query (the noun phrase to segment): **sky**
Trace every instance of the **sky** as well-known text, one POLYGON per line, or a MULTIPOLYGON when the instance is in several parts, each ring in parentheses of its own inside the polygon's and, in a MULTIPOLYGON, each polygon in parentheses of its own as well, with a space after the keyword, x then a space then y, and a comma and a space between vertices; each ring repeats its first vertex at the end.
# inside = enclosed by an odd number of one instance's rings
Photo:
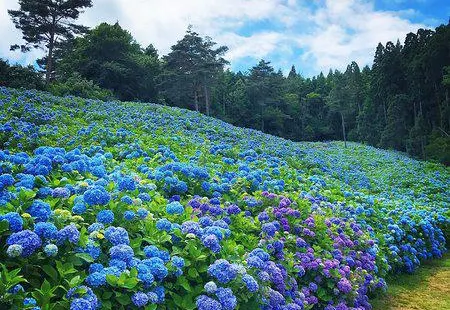
MULTIPOLYGON (((355 61, 361 66, 372 64, 375 48, 379 42, 385 43, 399 39, 402 43, 408 32, 415 32, 420 28, 432 28, 448 22, 450 15, 450 1, 446 0, 188 0, 93 0, 93 7, 85 10, 78 22, 91 28, 102 22, 114 23, 118 21, 124 28, 128 30, 143 47, 153 44, 163 56, 170 51, 170 47, 182 38, 189 24, 193 25, 193 29, 201 35, 212 37, 216 43, 230 47, 225 59, 230 61, 231 69, 245 71, 257 64, 260 59, 270 60, 275 69, 280 69, 286 74, 294 64, 298 72, 307 78, 322 72, 326 73, 331 69, 344 70, 351 61, 355 61)), ((0 57, 8 60, 12 63, 33 64, 35 59, 43 55, 42 49, 23 54, 19 51, 11 52, 9 46, 16 43, 21 43, 21 32, 15 28, 8 15, 6 10, 18 8, 18 0, 0 0, 0 57)))

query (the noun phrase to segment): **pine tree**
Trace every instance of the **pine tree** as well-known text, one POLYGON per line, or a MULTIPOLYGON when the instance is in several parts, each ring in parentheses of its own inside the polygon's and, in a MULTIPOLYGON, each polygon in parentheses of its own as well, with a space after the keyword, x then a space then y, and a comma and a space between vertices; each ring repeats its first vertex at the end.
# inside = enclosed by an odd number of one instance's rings
POLYGON ((29 51, 33 48, 43 48, 47 50, 46 63, 45 67, 46 73, 46 82, 48 83, 52 78, 54 59, 54 50, 59 40, 72 38, 74 35, 86 32, 88 28, 73 23, 79 16, 83 8, 92 7, 92 0, 19 0, 20 10, 7 10, 15 26, 22 31, 24 39, 26 43, 22 45, 12 45, 11 50, 21 49, 23 53, 29 51))

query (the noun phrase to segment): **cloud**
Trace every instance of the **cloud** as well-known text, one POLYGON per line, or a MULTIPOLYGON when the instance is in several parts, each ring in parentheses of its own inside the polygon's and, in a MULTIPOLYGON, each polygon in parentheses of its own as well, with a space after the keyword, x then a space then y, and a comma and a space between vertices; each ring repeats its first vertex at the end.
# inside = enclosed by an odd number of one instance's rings
POLYGON ((361 65, 371 64, 376 45, 380 42, 394 41, 398 40, 403 41, 407 34, 428 26, 421 24, 413 23, 401 17, 402 12, 384 11, 375 11, 373 3, 365 1, 349 0, 342 0, 338 1, 328 0, 322 7, 315 11, 310 20, 314 25, 314 29, 311 33, 300 36, 297 41, 307 52, 301 57, 305 63, 313 63, 319 70, 326 71, 332 68, 344 69, 351 61, 356 61, 361 65))
MULTIPOLYGON (((227 57, 231 62, 233 69, 248 69, 260 59, 272 60, 275 68, 281 68, 287 73, 292 63, 307 76, 333 68, 344 69, 349 62, 355 60, 362 65, 371 63, 376 45, 380 42, 403 40, 406 34, 426 25, 411 22, 408 18, 416 13, 412 8, 401 11, 380 11, 375 9, 373 0, 231 0, 222 1, 200 0, 94 0, 94 6, 81 15, 79 22, 92 27, 103 21, 113 23, 117 21, 126 29, 144 46, 153 43, 162 55, 168 53, 172 45, 183 36, 189 24, 194 25, 194 29, 203 36, 208 35, 218 43, 229 47, 227 57)), ((10 44, 17 43, 21 36, 19 31, 15 29, 6 12, 7 8, 17 7, 17 0, 2 0, 0 4, 0 56, 30 64, 43 51, 36 51, 23 57, 20 53, 7 52, 10 44)))

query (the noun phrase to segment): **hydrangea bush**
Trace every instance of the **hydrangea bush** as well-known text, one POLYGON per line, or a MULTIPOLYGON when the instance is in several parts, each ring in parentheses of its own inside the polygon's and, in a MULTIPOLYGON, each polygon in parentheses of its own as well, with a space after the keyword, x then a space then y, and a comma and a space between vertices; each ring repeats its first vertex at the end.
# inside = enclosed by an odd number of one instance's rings
POLYGON ((345 149, 340 142, 318 143, 296 143, 248 129, 237 128, 223 122, 189 111, 150 104, 93 101, 72 97, 57 98, 45 93, 0 88, 0 268, 0 309, 197 309, 202 310, 267 309, 293 310, 302 309, 371 309, 369 297, 386 288, 384 277, 389 273, 412 272, 425 260, 440 257, 444 251, 449 232, 450 173, 449 169, 436 164, 414 160, 401 154, 352 143, 345 149))

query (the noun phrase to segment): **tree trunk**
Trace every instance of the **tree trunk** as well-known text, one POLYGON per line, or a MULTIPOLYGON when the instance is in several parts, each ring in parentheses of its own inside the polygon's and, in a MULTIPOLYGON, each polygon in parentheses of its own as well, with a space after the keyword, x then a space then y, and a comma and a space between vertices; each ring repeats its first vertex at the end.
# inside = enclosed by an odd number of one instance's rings
POLYGON ((47 54, 46 74, 46 84, 48 85, 50 82, 52 77, 53 65, 53 53, 55 42, 55 34, 56 18, 54 15, 52 18, 52 27, 50 35, 48 55, 47 54))
POLYGON ((344 146, 345 148, 347 147, 346 138, 345 124, 344 119, 343 113, 341 111, 340 115, 341 113, 341 118, 342 130, 344 142, 344 146))
POLYGON ((264 111, 264 106, 265 105, 261 104, 261 111, 260 115, 261 119, 261 131, 264 132, 264 119, 263 115, 264 111))
POLYGON ((209 97, 209 93, 208 89, 206 85, 206 80, 204 84, 205 101, 206 115, 209 116, 210 114, 210 108, 209 97))
POLYGON ((199 112, 199 109, 198 96, 197 90, 195 90, 194 93, 194 99, 195 111, 199 112))
POLYGON ((49 48, 47 57, 46 72, 46 84, 50 84, 48 83, 51 81, 51 77, 53 69, 53 58, 54 40, 54 34, 52 34, 51 37, 49 44, 49 48))

